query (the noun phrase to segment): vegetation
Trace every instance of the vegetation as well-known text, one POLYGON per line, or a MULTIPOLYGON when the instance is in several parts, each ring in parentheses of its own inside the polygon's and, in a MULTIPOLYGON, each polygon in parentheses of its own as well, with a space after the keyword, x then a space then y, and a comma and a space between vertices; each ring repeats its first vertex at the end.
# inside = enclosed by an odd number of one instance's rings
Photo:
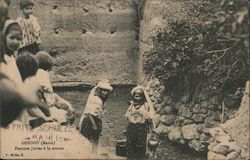
POLYGON ((249 50, 249 39, 248 8, 249 2, 246 0, 210 0, 192 1, 188 1, 182 2, 185 10, 175 17, 164 15, 169 25, 165 28, 159 29, 153 39, 153 47, 149 52, 145 54, 144 71, 147 75, 158 78, 162 81, 170 93, 176 93, 176 91, 181 91, 181 93, 188 92, 191 96, 203 89, 212 94, 219 94, 231 92, 237 88, 243 86, 245 81, 249 78, 250 59, 249 50))

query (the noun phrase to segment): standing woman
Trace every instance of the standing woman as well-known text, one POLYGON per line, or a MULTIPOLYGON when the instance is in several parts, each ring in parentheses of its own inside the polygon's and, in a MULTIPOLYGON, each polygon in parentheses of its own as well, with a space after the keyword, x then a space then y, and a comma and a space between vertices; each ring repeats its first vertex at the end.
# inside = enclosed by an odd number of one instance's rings
POLYGON ((133 101, 131 101, 131 104, 126 113, 125 116, 129 122, 127 129, 127 158, 130 160, 143 160, 146 158, 147 138, 149 131, 154 129, 155 125, 154 121, 155 111, 150 100, 150 99, 143 86, 138 86, 134 88, 133 88, 131 92, 132 98, 133 96, 133 101))
POLYGON ((109 93, 113 90, 112 86, 109 84, 108 80, 103 80, 97 84, 97 86, 92 89, 89 95, 86 106, 84 110, 80 119, 79 126, 81 134, 84 136, 91 142, 92 146, 92 153, 97 154, 98 145, 99 141, 99 137, 102 130, 102 120, 101 120, 105 111, 104 105, 108 98, 109 93))

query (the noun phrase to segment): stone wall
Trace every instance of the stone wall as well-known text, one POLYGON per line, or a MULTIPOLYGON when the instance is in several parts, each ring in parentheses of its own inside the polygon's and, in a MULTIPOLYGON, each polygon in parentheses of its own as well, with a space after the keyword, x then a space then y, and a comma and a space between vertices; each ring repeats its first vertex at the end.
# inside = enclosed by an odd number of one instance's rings
POLYGON ((250 97, 250 81, 246 82, 246 86, 244 94, 239 110, 238 110, 233 118, 229 120, 224 124, 223 124, 216 128, 211 129, 210 132, 213 138, 212 142, 209 146, 208 159, 249 159, 250 157, 250 133, 249 135, 250 129, 249 115, 250 97))
MULTIPOLYGON (((212 95, 209 93, 200 91, 192 97, 186 93, 182 93, 180 97, 176 97, 176 95, 166 95, 167 88, 162 85, 158 79, 150 78, 150 80, 145 82, 148 86, 147 89, 155 108, 157 114, 156 119, 157 125, 156 132, 161 135, 176 143, 188 145, 188 146, 196 151, 203 152, 207 152, 209 147, 208 146, 213 143, 214 139, 213 135, 210 130, 212 128, 217 127, 229 120, 226 124, 235 116, 235 112, 239 109, 243 89, 239 88, 232 94, 225 95, 224 99, 220 99, 218 95, 212 95)), ((147 54, 147 53, 153 45, 151 37, 155 34, 159 28, 168 28, 168 20, 167 16, 173 16, 184 11, 186 6, 181 5, 180 1, 166 0, 147 0, 146 4, 145 4, 143 20, 141 21, 140 42, 140 55, 141 53, 140 61, 143 65, 143 55, 147 54)), ((249 144, 249 139, 245 138, 241 139, 240 137, 250 137, 246 134, 249 130, 249 107, 248 108, 248 112, 240 112, 245 115, 245 120, 234 120, 235 125, 228 127, 230 133, 235 141, 242 141, 249 144), (239 127, 234 129, 237 123, 239 127)), ((232 158, 237 153, 230 153, 233 155, 227 155, 232 158)), ((139 73, 143 76, 143 69, 142 67, 139 73)), ((220 137, 225 140, 228 136, 222 137, 220 137)), ((180 95, 181 91, 176 91, 180 95)), ((191 4, 192 0, 190 0, 191 4)))
MULTIPOLYGON (((138 45, 135 34, 137 15, 135 7, 134 0, 35 0, 34 15, 39 18, 39 22, 42 28, 42 40, 43 38, 42 49, 47 51, 52 50, 58 50, 61 54, 57 56, 57 64, 53 70, 55 74, 53 77, 53 82, 77 82, 87 84, 93 84, 101 79, 108 78, 114 84, 126 84, 135 82, 137 78, 137 51, 138 45)), ((18 1, 13 1, 11 5, 11 17, 15 19, 20 13, 18 1)))

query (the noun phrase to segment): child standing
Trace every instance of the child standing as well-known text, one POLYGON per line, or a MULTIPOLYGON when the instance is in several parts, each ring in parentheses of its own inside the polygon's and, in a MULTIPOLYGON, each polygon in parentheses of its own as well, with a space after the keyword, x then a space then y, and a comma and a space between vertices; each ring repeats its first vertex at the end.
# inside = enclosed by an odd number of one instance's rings
POLYGON ((19 53, 22 53, 23 51, 27 51, 33 54, 36 54, 39 50, 39 44, 41 44, 41 30, 37 17, 36 18, 33 14, 33 8, 34 4, 33 0, 20 0, 20 8, 22 12, 22 16, 18 17, 17 20, 19 23, 23 32, 22 36, 23 38, 22 42, 19 47, 19 53))
POLYGON ((129 122, 127 129, 127 158, 130 160, 130 159, 137 160, 143 160, 147 157, 146 156, 147 138, 149 130, 150 129, 154 130, 155 126, 154 119, 155 113, 154 109, 151 103, 150 99, 145 90, 143 86, 136 86, 131 92, 131 94, 133 98, 133 100, 125 115, 125 116, 129 122))
POLYGON ((109 84, 108 80, 103 80, 97 84, 97 86, 92 89, 89 95, 86 106, 84 110, 80 119, 79 126, 81 134, 84 136, 91 142, 92 146, 92 153, 97 154, 98 145, 99 141, 99 137, 102 130, 102 121, 101 119, 104 113, 104 104, 107 100, 108 98, 108 94, 112 91, 113 87, 109 84))

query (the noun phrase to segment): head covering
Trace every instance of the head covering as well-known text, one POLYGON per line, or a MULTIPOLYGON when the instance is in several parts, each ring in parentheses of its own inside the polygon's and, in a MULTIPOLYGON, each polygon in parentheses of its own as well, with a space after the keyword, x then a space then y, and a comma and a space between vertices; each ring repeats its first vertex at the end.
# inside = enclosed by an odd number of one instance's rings
POLYGON ((103 80, 98 83, 97 86, 96 86, 91 90, 87 100, 87 104, 88 102, 91 98, 92 97, 95 95, 98 88, 105 89, 112 91, 113 89, 114 88, 110 85, 108 80, 106 79, 107 80, 103 80))
POLYGON ((132 97, 133 96, 135 91, 138 90, 142 90, 144 94, 146 101, 150 106, 151 107, 153 107, 151 100, 147 92, 146 91, 146 90, 143 86, 139 85, 135 87, 134 87, 131 92, 132 97))
POLYGON ((135 91, 138 90, 142 90, 144 93, 145 88, 143 86, 139 85, 135 87, 134 87, 131 92, 132 97, 133 96, 135 91))
POLYGON ((6 43, 6 39, 7 33, 9 29, 9 27, 13 25, 17 25, 17 28, 15 28, 20 30, 21 33, 22 31, 19 24, 16 20, 9 19, 5 21, 3 31, 2 30, 0 37, 1 35, 1 39, 2 41, 0 42, 1 48, 0 47, 1 51, 0 49, 2 55, 0 56, 3 56, 5 54, 9 54, 12 52, 7 48, 6 43))
POLYGON ((146 90, 143 86, 139 85, 135 87, 134 87, 131 92, 132 97, 133 96, 136 90, 142 90, 144 94, 145 98, 146 101, 150 109, 150 113, 152 116, 152 124, 151 129, 155 129, 155 117, 154 115, 156 114, 152 103, 150 98, 146 90))
POLYGON ((114 90, 113 89, 113 87, 112 87, 107 79, 100 81, 97 85, 97 87, 102 89, 106 89, 110 91, 114 90))
POLYGON ((20 4, 20 9, 23 9, 28 6, 32 5, 33 6, 34 5, 34 1, 32 0, 20 0, 19 6, 20 4))

